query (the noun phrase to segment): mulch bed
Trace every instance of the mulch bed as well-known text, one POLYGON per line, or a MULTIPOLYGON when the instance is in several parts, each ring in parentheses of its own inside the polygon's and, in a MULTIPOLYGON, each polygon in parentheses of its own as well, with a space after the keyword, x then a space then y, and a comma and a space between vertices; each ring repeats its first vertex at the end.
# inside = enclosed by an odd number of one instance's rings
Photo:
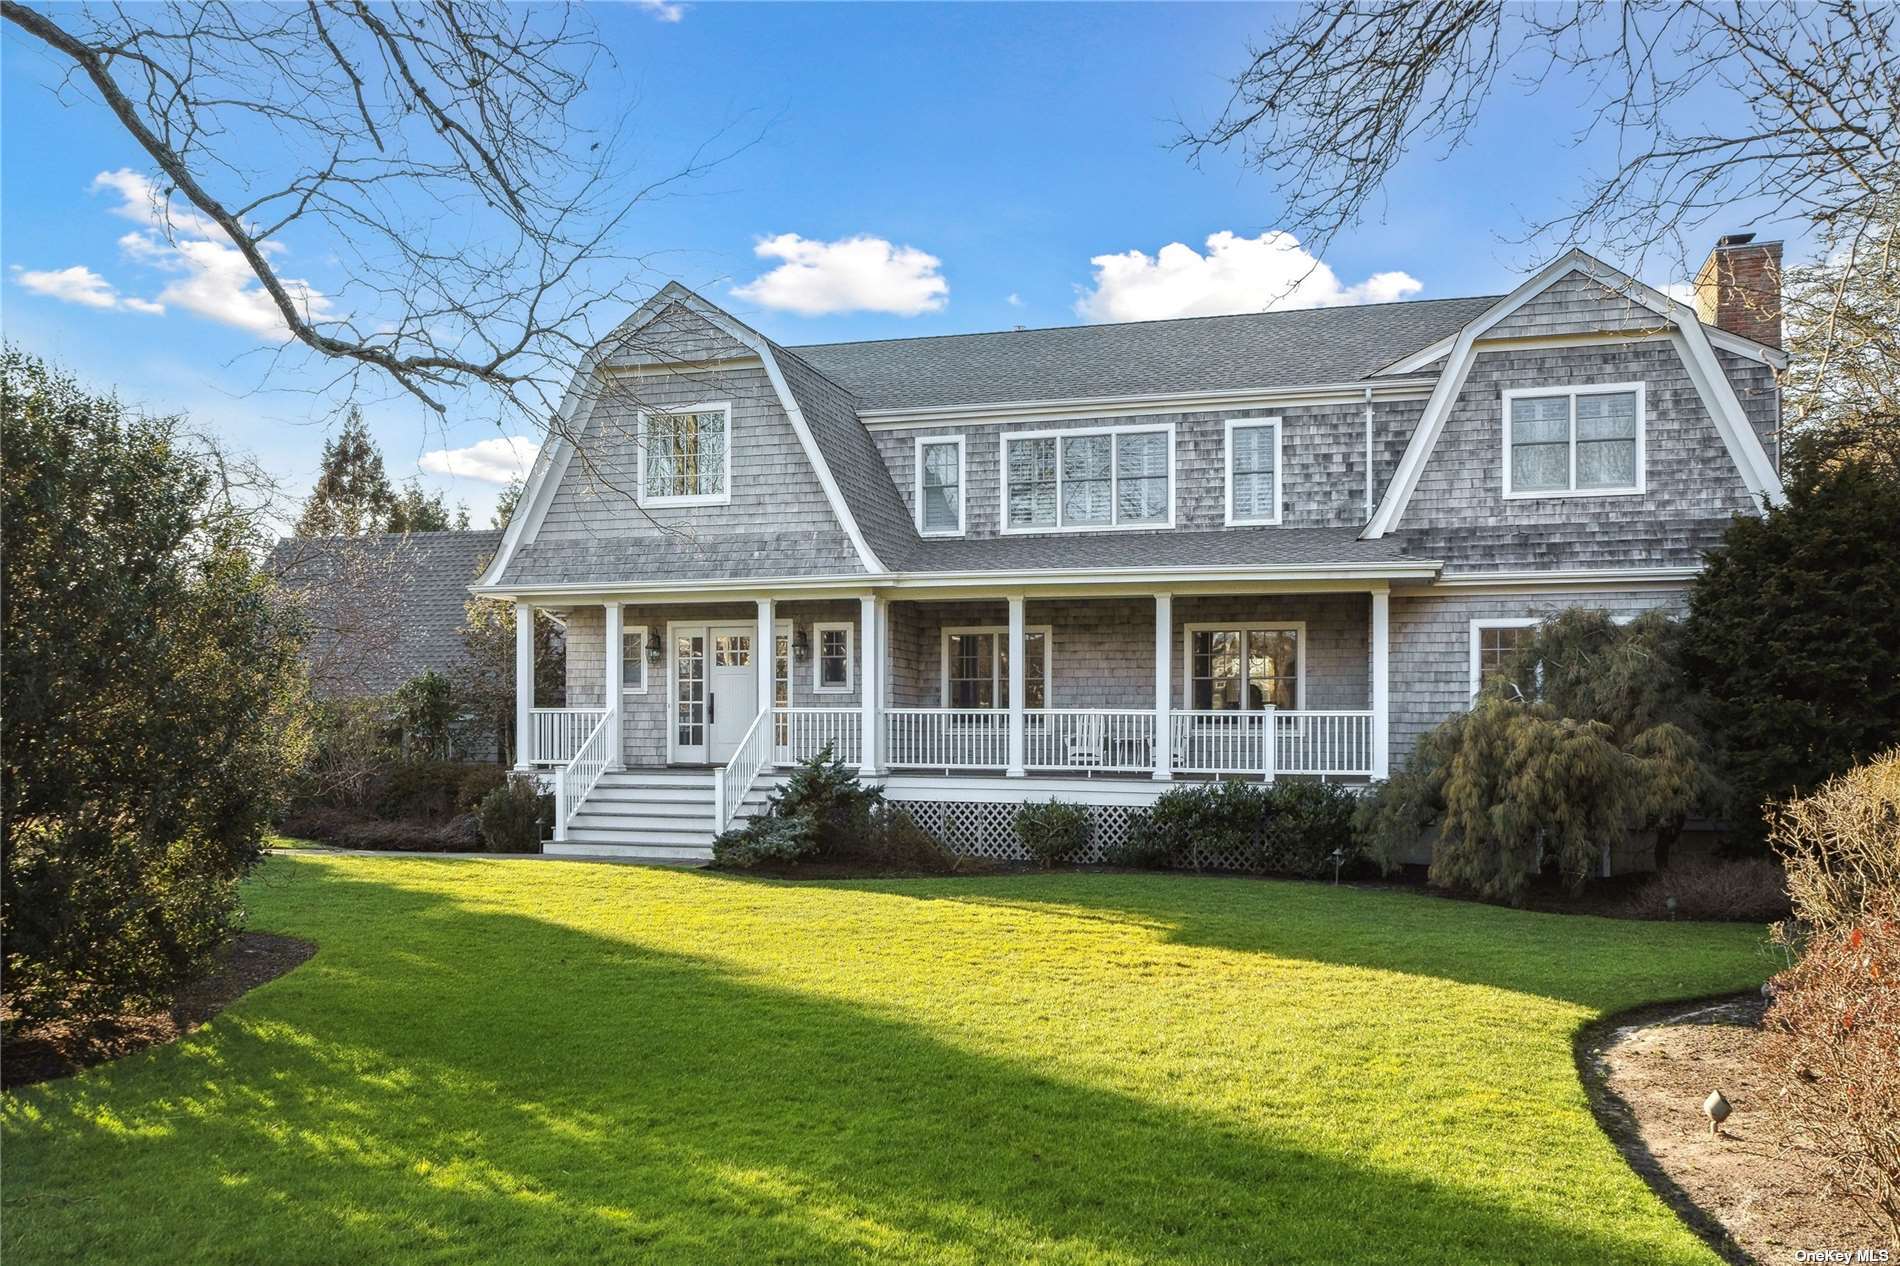
POLYGON ((11 1088, 67 1076, 82 1069, 156 1045, 172 1041, 202 1025, 243 994, 296 968, 315 954, 316 944, 296 938, 256 932, 239 933, 219 954, 218 964, 209 976, 181 990, 169 1008, 140 1013, 130 1013, 84 1021, 58 1021, 10 1032, 0 1057, 0 1085, 11 1088))
POLYGON ((1766 1106, 1775 1089, 1754 1060, 1766 1001, 1758 992, 1711 1001, 1643 1008, 1588 1025, 1576 1042, 1576 1060, 1598 1120, 1631 1165, 1661 1197, 1728 1262, 1793 1262, 1796 1251, 1898 1248, 1868 1213, 1826 1193, 1826 1184, 1789 1145, 1766 1106), (1718 1088, 1734 1109, 1718 1138, 1712 1138, 1700 1104, 1718 1088))

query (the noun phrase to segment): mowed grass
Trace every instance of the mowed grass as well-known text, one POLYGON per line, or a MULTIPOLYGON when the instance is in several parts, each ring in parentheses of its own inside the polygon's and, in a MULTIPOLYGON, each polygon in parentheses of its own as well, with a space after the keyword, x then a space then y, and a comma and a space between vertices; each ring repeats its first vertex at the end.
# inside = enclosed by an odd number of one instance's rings
POLYGON ((254 926, 315 939, 319 954, 180 1043, 5 1099, 4 1257, 9 1266, 46 1262, 959 1262, 1716 1262, 1644 1186, 1595 1126, 1571 1060, 1572 1033, 1591 1017, 1641 1003, 1750 987, 1772 970, 1758 930, 1737 926, 1633 923, 1524 913, 1403 893, 1231 879, 1070 874, 963 880, 788 884, 645 868, 496 860, 315 857, 272 857, 247 888, 254 926))

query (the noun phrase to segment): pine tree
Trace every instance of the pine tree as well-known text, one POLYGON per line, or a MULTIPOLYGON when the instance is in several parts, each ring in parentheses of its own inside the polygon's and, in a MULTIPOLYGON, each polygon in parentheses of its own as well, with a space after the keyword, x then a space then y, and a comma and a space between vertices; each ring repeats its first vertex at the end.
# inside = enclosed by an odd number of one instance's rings
POLYGON ((364 425, 360 410, 352 408, 338 436, 324 445, 320 473, 296 527, 296 534, 303 537, 368 535, 387 531, 398 501, 384 470, 383 458, 364 425))
POLYGON ((425 494, 416 480, 410 479, 392 502, 386 522, 386 531, 401 533, 433 531, 466 530, 469 526, 469 514, 465 505, 458 505, 452 516, 440 492, 431 496, 425 494))

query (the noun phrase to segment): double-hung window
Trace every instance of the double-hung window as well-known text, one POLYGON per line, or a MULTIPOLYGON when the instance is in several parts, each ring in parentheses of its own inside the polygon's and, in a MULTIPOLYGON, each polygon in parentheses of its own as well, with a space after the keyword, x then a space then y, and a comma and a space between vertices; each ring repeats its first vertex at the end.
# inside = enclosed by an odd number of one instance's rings
POLYGON ((1280 626, 1242 627, 1190 626, 1186 634, 1187 695, 1190 708, 1197 711, 1258 711, 1269 705, 1281 710, 1295 710, 1300 706, 1303 625, 1291 624, 1280 626))
POLYGON ((916 494, 918 529, 924 535, 958 535, 963 532, 964 496, 964 443, 961 437, 924 437, 917 441, 917 460, 918 480, 916 494))
POLYGON ((1281 522, 1281 420, 1277 418, 1233 418, 1226 422, 1226 522, 1230 525, 1273 525, 1281 522))
POLYGON ((1500 672, 1518 651, 1531 642, 1541 621, 1538 617, 1472 620, 1470 627, 1470 691, 1474 698, 1485 683, 1500 672))
MULTIPOLYGON (((947 628, 943 634, 943 707, 960 709, 1006 709, 1009 705, 1009 653, 1007 628, 947 628)), ((1025 707, 1032 710, 1046 708, 1049 675, 1050 631, 1047 627, 1025 629, 1025 707)))
POLYGON ((644 626, 629 626, 623 628, 621 653, 622 661, 621 685, 624 692, 643 693, 646 689, 646 644, 649 630, 644 626))
POLYGON ((1012 532, 1166 526, 1172 521, 1172 431, 1170 427, 1015 435, 1003 437, 1004 531, 1012 532))
POLYGON ((730 405, 714 403, 671 412, 650 411, 640 414, 640 501, 647 505, 723 504, 730 500, 730 405))
POLYGON ((814 689, 819 692, 847 692, 853 690, 853 626, 845 623, 813 625, 813 636, 815 644, 814 689))
POLYGON ((1504 497, 1523 498, 1575 495, 1593 496, 1638 494, 1644 490, 1645 389, 1643 383, 1586 386, 1554 390, 1528 389, 1504 391, 1504 497))

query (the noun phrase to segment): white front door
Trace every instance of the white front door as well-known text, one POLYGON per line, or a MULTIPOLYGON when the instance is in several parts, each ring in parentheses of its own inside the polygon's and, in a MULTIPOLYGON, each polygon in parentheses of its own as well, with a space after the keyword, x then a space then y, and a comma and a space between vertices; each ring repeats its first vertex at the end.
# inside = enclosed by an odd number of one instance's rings
POLYGON ((711 764, 724 764, 730 759, 758 714, 758 670, 753 658, 756 630, 752 625, 712 626, 708 631, 710 658, 708 669, 708 751, 705 759, 711 764))

